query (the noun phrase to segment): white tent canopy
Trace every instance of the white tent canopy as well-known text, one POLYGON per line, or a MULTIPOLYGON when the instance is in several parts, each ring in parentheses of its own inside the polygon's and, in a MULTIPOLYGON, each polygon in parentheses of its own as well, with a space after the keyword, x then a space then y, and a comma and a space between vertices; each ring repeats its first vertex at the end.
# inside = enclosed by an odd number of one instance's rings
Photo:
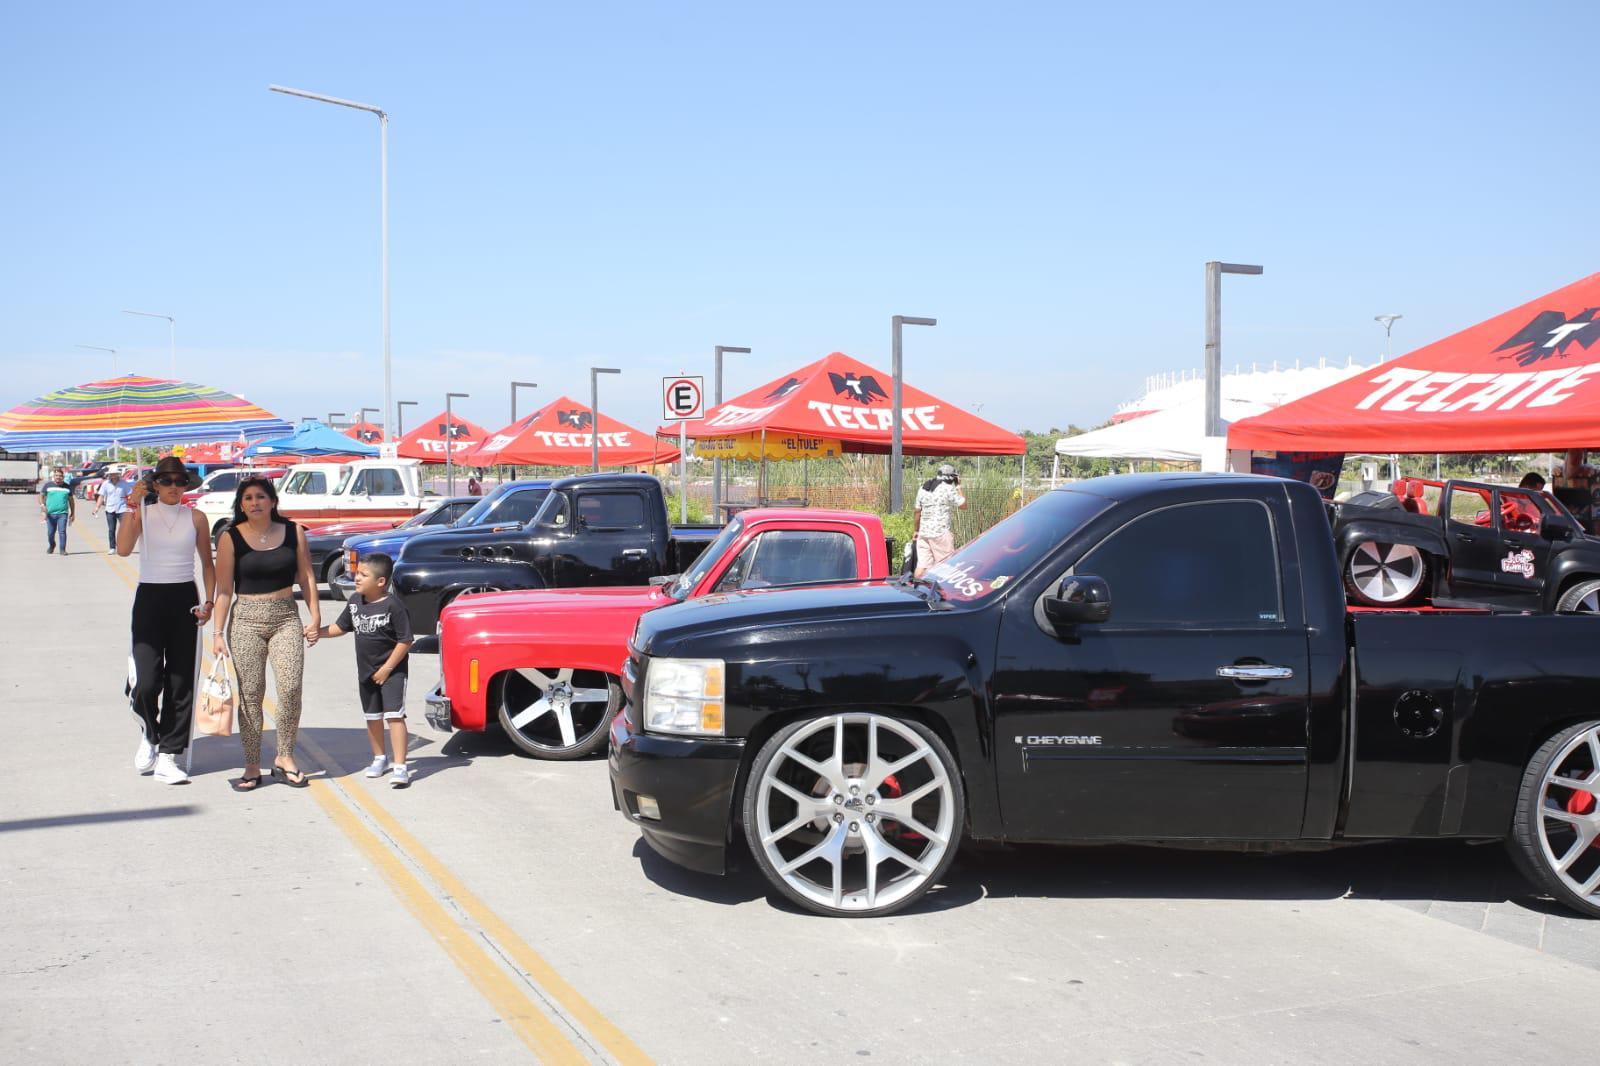
MULTIPOLYGON (((1065 456, 1170 462, 1201 462, 1205 438, 1203 399, 1185 401, 1175 406, 1079 435, 1060 438, 1055 445, 1056 454, 1065 456)), ((1275 405, 1255 401, 1224 399, 1221 404, 1224 437, 1228 424, 1238 419, 1262 413, 1275 405)))

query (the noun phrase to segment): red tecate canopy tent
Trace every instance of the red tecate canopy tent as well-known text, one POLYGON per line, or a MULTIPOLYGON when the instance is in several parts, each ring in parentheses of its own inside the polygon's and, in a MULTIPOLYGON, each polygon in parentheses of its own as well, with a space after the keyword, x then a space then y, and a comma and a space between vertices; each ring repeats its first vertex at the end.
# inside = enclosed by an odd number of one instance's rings
POLYGON ((346 435, 364 443, 379 445, 383 440, 383 428, 364 420, 341 431, 346 435))
POLYGON ((402 458, 422 459, 426 462, 445 463, 447 442, 454 462, 462 465, 464 455, 481 444, 488 435, 484 429, 456 415, 442 411, 402 437, 397 446, 397 455, 402 458))
MULTIPOLYGON (((700 439, 760 434, 840 439, 847 451, 881 454, 890 452, 892 440, 892 377, 843 353, 835 352, 811 364, 710 409, 705 420, 689 423, 688 437, 700 439)), ((903 382, 902 389, 902 450, 905 455, 982 455, 1021 454, 1026 450, 1023 438, 903 382)), ((677 436, 679 427, 672 423, 656 430, 661 436, 677 436)))
POLYGON ((590 407, 562 396, 489 437, 481 446, 457 461, 474 466, 513 465, 588 466, 594 440, 597 435, 601 466, 626 466, 677 461, 678 449, 656 442, 651 436, 602 413, 597 422, 590 407))
POLYGON ((1454 453, 1498 451, 1521 452, 1600 447, 1600 273, 1580 281, 1296 401, 1232 423, 1227 437, 1230 448, 1285 451, 1454 453))

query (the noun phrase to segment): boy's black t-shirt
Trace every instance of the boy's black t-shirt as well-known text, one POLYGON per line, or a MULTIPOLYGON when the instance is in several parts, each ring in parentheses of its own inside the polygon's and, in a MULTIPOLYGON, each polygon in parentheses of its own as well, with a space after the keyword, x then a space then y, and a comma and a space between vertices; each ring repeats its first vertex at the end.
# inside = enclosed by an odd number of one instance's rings
MULTIPOLYGON (((411 643, 414 638, 409 616, 402 602, 391 594, 371 604, 366 603, 360 593, 354 593, 335 624, 341 631, 355 633, 355 648, 359 675, 362 680, 367 680, 384 665, 397 643, 411 643)), ((393 671, 393 676, 407 674, 409 657, 401 659, 393 671)))

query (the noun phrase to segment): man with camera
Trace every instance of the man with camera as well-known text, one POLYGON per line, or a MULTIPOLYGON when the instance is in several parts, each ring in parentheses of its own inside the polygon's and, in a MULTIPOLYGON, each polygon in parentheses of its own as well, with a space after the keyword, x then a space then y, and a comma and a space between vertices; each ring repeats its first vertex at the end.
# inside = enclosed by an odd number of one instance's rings
POLYGON ((915 501, 915 533, 916 559, 915 576, 920 577, 930 568, 947 559, 954 551, 952 524, 954 510, 966 509, 967 503, 959 488, 959 478, 953 465, 944 463, 939 468, 937 476, 926 481, 919 487, 915 501))

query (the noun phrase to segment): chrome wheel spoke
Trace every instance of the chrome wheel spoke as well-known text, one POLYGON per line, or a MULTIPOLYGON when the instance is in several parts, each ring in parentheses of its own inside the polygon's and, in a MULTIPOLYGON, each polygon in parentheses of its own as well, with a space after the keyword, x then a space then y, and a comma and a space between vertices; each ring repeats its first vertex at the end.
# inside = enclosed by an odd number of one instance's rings
POLYGON ((1549 762, 1540 790, 1538 816, 1538 832, 1544 858, 1550 869, 1567 888, 1586 899, 1600 892, 1600 852, 1596 851, 1600 836, 1600 811, 1593 796, 1600 781, 1600 726, 1592 726, 1566 744, 1549 762), (1569 809, 1585 792, 1591 796, 1584 811, 1569 809), (1565 768, 1577 756, 1579 768, 1565 768), (1589 768, 1581 768, 1585 758, 1589 768))
POLYGON ((610 694, 607 689, 572 689, 571 703, 582 703, 609 702, 610 694))
POLYGON ((559 704, 555 708, 559 732, 563 746, 568 747, 574 746, 577 742, 570 706, 563 704, 559 704))
POLYGON ((551 712, 552 708, 547 699, 542 698, 528 705, 511 718, 514 727, 520 729, 529 723, 546 714, 551 712))
POLYGON ((842 772, 836 775, 834 769, 830 766, 819 763, 796 751, 791 745, 781 749, 780 754, 792 760, 808 770, 814 773, 822 780, 828 782, 834 789, 843 789, 845 785, 842 772))
POLYGON ((533 668, 519 668, 515 672, 527 680, 542 692, 547 690, 554 684, 554 680, 549 677, 541 671, 533 668))

